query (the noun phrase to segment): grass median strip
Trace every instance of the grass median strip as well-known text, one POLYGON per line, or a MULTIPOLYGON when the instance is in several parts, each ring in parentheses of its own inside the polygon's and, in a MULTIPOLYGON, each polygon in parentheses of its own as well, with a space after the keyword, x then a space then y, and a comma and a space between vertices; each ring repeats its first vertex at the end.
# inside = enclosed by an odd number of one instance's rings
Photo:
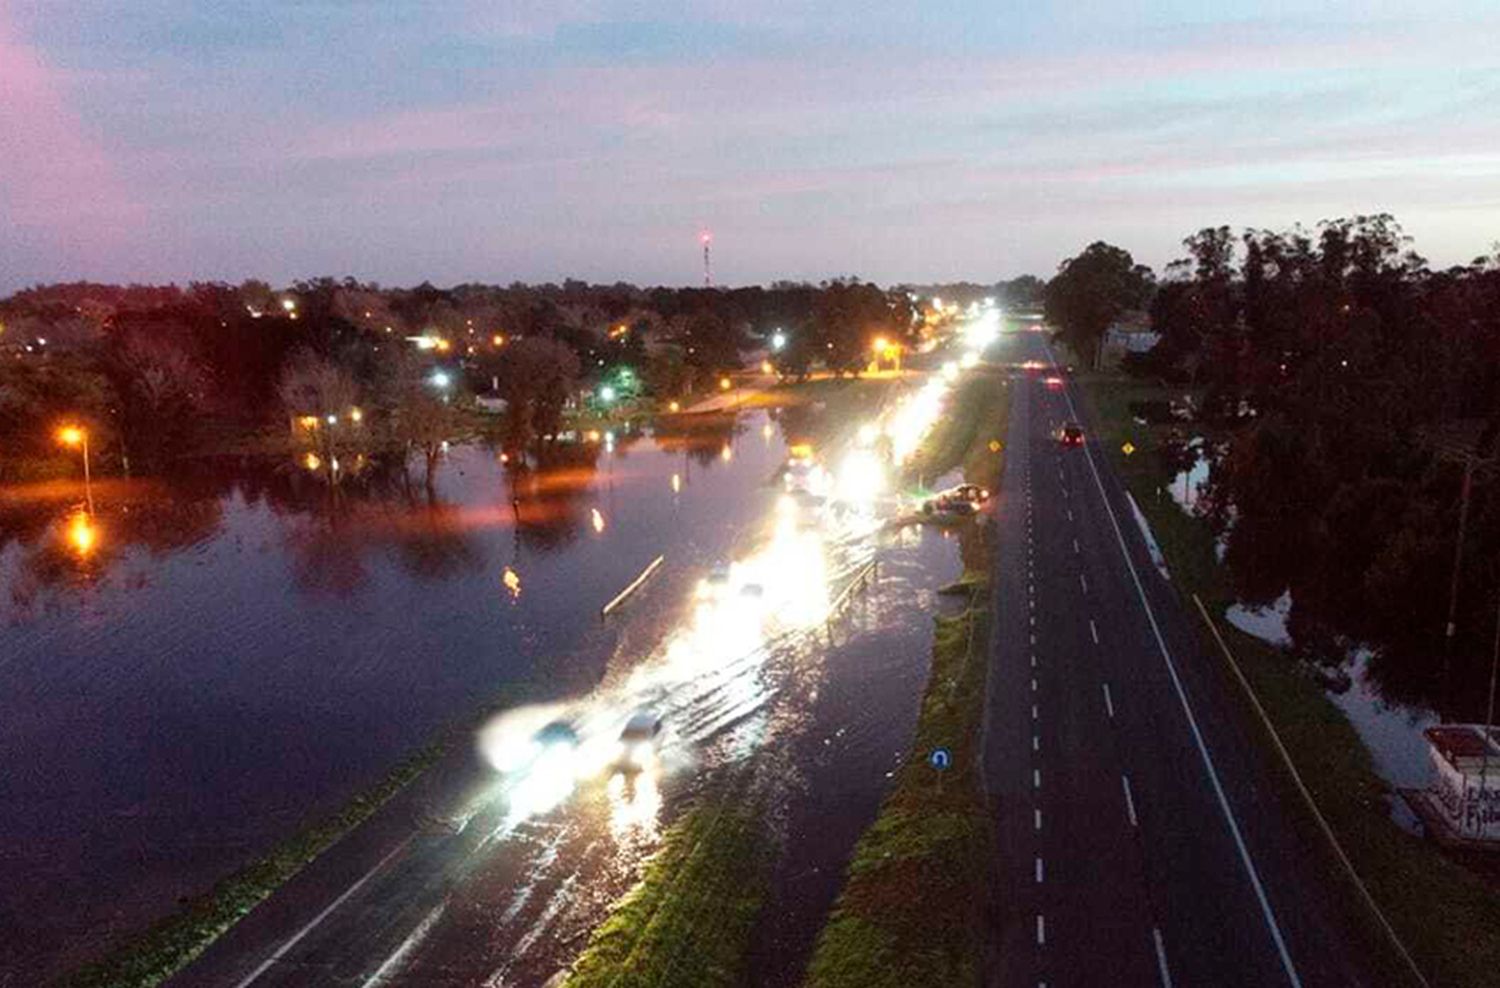
MULTIPOLYGON (((1431 984, 1470 986, 1491 985, 1500 966, 1500 895, 1430 842, 1401 830, 1391 819, 1386 807, 1393 794, 1374 770, 1369 753, 1349 721, 1284 652, 1220 620, 1232 601, 1207 522, 1183 512, 1163 491, 1171 480, 1160 457, 1161 429, 1137 424, 1129 411, 1132 401, 1163 398, 1163 390, 1150 383, 1122 378, 1092 376, 1082 380, 1101 443, 1145 515, 1166 558, 1173 582, 1184 597, 1196 593, 1217 623, 1223 639, 1286 746, 1308 790, 1376 902, 1431 984), (1137 450, 1127 458, 1120 448, 1127 439, 1137 450)), ((1351 893, 1347 900, 1350 922, 1360 925, 1373 950, 1387 950, 1371 916, 1351 893)), ((1329 862, 1329 882, 1345 882, 1343 878, 1329 862)), ((1216 655, 1218 645, 1207 639, 1204 654, 1216 655)), ((1286 798, 1298 799, 1290 779, 1286 780, 1286 798)), ((1395 982, 1400 961, 1393 958, 1390 969, 1395 982)), ((1308 823, 1309 840, 1323 840, 1308 823)))
POLYGON ((660 851, 652 858, 640 883, 614 907, 608 919, 596 929, 582 955, 573 964, 564 983, 568 988, 631 988, 641 986, 713 988, 741 983, 751 933, 765 896, 771 847, 755 806, 741 804, 733 794, 704 799, 667 830, 660 851))
MULTIPOLYGON (((876 988, 918 985, 977 984, 983 956, 983 913, 992 842, 989 814, 979 786, 978 759, 987 667, 985 652, 990 617, 986 608, 989 552, 981 539, 965 539, 964 577, 947 590, 968 594, 968 608, 957 616, 936 618, 932 663, 911 750, 876 818, 857 844, 842 891, 817 943, 805 981, 807 988, 876 988), (938 746, 952 751, 952 766, 940 772, 927 761, 938 746)), ((980 372, 965 378, 947 412, 914 456, 910 473, 932 479, 962 465, 966 480, 998 490, 1004 454, 990 449, 990 440, 1005 436, 1010 391, 1002 379, 980 372)))

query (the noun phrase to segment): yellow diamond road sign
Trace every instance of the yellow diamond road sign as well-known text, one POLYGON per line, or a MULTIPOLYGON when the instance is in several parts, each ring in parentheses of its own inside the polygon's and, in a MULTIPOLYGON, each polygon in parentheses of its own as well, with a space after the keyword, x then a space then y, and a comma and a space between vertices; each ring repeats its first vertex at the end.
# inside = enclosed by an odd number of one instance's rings
POLYGON ((991 452, 998 453, 1002 448, 1002 443, 998 440, 993 439, 989 442, 988 446, 991 452))
POLYGON ((1130 456, 1135 452, 1136 448, 1134 445, 1127 441, 1122 447, 1122 451, 1126 456, 1130 456))

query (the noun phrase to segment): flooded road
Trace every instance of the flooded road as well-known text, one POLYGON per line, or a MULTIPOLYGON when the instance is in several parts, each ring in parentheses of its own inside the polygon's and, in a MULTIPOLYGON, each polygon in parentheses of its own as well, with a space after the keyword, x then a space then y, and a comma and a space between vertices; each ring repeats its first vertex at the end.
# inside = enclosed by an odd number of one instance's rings
MULTIPOLYGON (((332 499, 307 476, 220 468, 180 481, 98 485, 99 513, 86 546, 74 538, 72 491, 7 490, 0 567, 9 590, 0 645, 0 684, 7 707, 0 738, 18 770, 0 784, 0 826, 7 876, 0 935, 28 947, 5 958, 14 971, 60 970, 114 930, 135 929, 345 800, 438 730, 497 700, 506 711, 340 846, 344 860, 314 865, 179 979, 180 983, 391 983, 418 974, 432 983, 534 984, 557 970, 633 878, 686 795, 724 769, 752 762, 771 798, 767 816, 789 850, 772 892, 785 906, 764 939, 779 951, 766 976, 807 951, 856 835, 870 817, 909 738, 928 658, 932 588, 957 574, 957 546, 937 532, 883 530, 898 506, 881 460, 851 437, 820 477, 825 490, 789 492, 778 475, 789 448, 777 422, 758 412, 677 435, 600 437, 542 469, 510 473, 483 447, 454 448, 431 497, 395 482, 332 499), (621 724, 640 708, 664 718, 658 757, 641 773, 616 772, 621 724), (538 728, 560 719, 576 738, 562 766, 535 745, 538 728), (659 555, 663 565, 607 622, 598 610, 659 555), (303 927, 297 897, 344 899, 327 921, 303 927)), ((904 404, 889 433, 897 456, 911 449, 940 403, 925 391, 904 404)))
MULTIPOLYGON (((958 545, 937 531, 889 529, 888 521, 903 510, 888 459, 908 452, 940 407, 941 381, 890 405, 875 429, 861 428, 817 455, 817 463, 757 487, 762 513, 742 526, 730 546, 679 584, 653 582, 617 623, 618 641, 595 687, 558 702, 510 708, 480 730, 474 750, 447 758, 373 828, 357 858, 335 878, 324 860, 229 934, 174 984, 541 984, 572 959, 613 901, 631 886, 688 795, 733 778, 736 797, 754 798, 785 854, 771 892, 758 981, 794 978, 834 895, 848 850, 877 807, 890 773, 909 742, 929 653, 934 587, 958 572, 958 545), (634 770, 622 771, 621 727, 647 709, 666 726, 654 752, 634 770), (878 453, 877 433, 889 435, 889 453, 878 453)), ((751 418, 741 443, 784 451, 769 423, 751 418)))

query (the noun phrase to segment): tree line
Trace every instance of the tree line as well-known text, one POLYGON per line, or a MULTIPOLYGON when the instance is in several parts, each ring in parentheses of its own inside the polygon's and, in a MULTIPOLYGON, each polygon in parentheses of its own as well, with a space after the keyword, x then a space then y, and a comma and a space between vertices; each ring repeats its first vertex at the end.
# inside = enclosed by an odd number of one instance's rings
POLYGON ((1264 604, 1291 590, 1290 632, 1311 654, 1340 657, 1353 642, 1375 646, 1379 678, 1392 696, 1431 703, 1461 716, 1483 716, 1483 684, 1500 627, 1500 485, 1495 468, 1500 436, 1500 253, 1444 270, 1430 267, 1390 215, 1338 219, 1284 231, 1210 227, 1185 238, 1183 255, 1156 279, 1121 249, 1097 243, 1064 264, 1047 289, 1047 310, 1079 353, 1094 354, 1107 326, 1131 308, 1144 308, 1161 340, 1149 354, 1127 357, 1126 366, 1196 396, 1199 424, 1212 455, 1205 507, 1223 540, 1225 567, 1243 601, 1264 604))
POLYGON ((914 294, 853 279, 723 289, 564 284, 392 288, 324 277, 276 289, 262 281, 155 286, 78 283, 35 287, 0 301, 0 477, 13 479, 57 460, 52 428, 58 421, 77 419, 89 425, 102 465, 147 470, 258 430, 269 433, 305 421, 302 446, 326 469, 336 459, 345 473, 370 449, 397 450, 432 463, 443 440, 454 438, 474 394, 494 394, 506 403, 500 427, 505 448, 522 452, 562 427, 565 410, 604 385, 619 404, 685 399, 739 368, 749 352, 761 350, 783 375, 799 378, 817 368, 851 372, 865 365, 870 338, 909 339, 918 321, 914 294))

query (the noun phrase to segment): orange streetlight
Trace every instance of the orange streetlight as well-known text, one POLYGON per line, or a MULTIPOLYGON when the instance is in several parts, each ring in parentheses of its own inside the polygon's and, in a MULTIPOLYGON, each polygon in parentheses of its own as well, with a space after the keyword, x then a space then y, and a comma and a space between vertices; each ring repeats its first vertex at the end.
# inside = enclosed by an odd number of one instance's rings
POLYGON ((727 377, 721 377, 719 384, 720 388, 725 391, 729 390, 731 383, 730 379, 727 377))
POLYGON ((89 516, 94 515, 94 506, 91 489, 90 458, 89 454, 88 437, 86 430, 76 425, 65 425, 58 430, 57 437, 60 443, 69 446, 81 447, 84 467, 86 498, 89 516))

